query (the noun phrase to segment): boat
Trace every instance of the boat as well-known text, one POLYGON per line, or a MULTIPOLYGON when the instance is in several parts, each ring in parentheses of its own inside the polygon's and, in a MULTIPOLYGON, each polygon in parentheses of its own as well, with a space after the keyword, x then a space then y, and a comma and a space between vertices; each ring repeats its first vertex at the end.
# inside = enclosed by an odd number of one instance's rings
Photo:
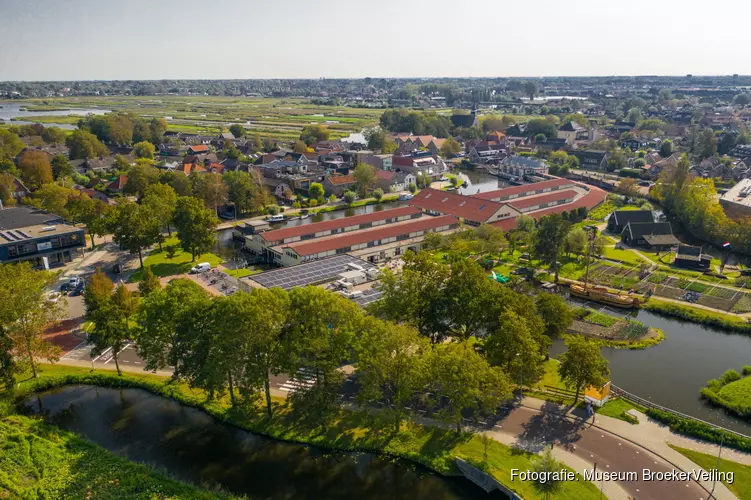
POLYGON ((283 222, 287 220, 287 216, 279 214, 280 215, 272 215, 265 218, 265 221, 272 223, 277 222, 283 222))
POLYGON ((403 193, 399 195, 398 200, 401 201, 408 201, 412 199, 413 197, 413 195, 409 193, 403 193))
POLYGON ((577 297, 602 303, 616 307, 625 308, 634 308, 639 306, 642 302, 641 298, 632 294, 626 294, 612 291, 607 288, 599 286, 590 286, 575 284, 570 284, 570 291, 571 295, 577 297))

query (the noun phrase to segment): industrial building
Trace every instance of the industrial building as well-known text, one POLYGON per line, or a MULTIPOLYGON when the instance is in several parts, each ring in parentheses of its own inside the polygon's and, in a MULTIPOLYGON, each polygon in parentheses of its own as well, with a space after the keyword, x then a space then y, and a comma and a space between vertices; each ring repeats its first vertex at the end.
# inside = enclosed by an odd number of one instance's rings
POLYGON ((751 179, 742 179, 720 197, 720 203, 723 207, 727 215, 732 218, 741 218, 751 216, 751 179))
POLYGON ((20 206, 0 210, 0 263, 6 263, 24 261, 30 261, 35 267, 46 268, 60 266, 72 261, 80 249, 85 246, 85 237, 84 230, 71 225, 65 224, 59 216, 32 207, 20 206))

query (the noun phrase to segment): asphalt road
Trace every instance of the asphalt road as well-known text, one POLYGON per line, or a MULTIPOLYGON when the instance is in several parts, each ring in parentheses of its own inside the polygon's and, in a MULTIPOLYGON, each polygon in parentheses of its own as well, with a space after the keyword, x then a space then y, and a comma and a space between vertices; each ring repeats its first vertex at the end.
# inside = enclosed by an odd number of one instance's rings
POLYGON ((551 413, 541 413, 525 407, 518 407, 511 411, 506 418, 497 424, 502 430, 518 436, 519 444, 530 451, 539 451, 551 444, 563 447, 588 463, 597 463, 597 471, 620 472, 637 472, 638 481, 624 481, 619 483, 631 497, 637 500, 692 500, 707 499, 708 493, 695 482, 641 481, 641 469, 648 469, 654 472, 669 472, 674 467, 656 455, 614 435, 585 423, 572 421, 551 413))

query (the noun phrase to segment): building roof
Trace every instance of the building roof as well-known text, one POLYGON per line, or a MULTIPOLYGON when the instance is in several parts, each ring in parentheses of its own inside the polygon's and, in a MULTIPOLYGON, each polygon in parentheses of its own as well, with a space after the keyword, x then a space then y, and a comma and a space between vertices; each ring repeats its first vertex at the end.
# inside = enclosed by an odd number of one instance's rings
POLYGON ((701 261, 702 251, 701 247, 686 245, 679 245, 678 250, 676 254, 676 259, 688 260, 695 261, 701 261))
POLYGON ((33 207, 23 205, 21 206, 6 208, 0 211, 0 230, 14 229, 37 225, 49 225, 61 223, 63 222, 62 218, 56 215, 33 207))
POLYGON ((497 190, 489 191, 472 195, 473 197, 486 200, 504 200, 514 195, 518 197, 530 195, 545 189, 559 188, 565 186, 574 186, 573 182, 567 179, 557 178, 556 179, 518 186, 514 186, 497 190))
POLYGON ((193 152, 208 152, 209 150, 208 146, 206 145, 193 145, 188 148, 193 152))
POLYGON ((45 224, 25 226, 21 229, 0 229, 0 245, 3 245, 39 239, 68 233, 79 232, 83 233, 83 229, 64 223, 58 223, 56 224, 45 224))
POLYGON ((118 191, 123 190, 128 180, 128 175, 120 175, 108 185, 108 189, 114 191, 118 191))
POLYGON ((577 192, 573 190, 560 190, 549 193, 540 194, 533 196, 515 200, 508 202, 509 205, 519 210, 546 203, 559 202, 565 200, 572 200, 576 197, 577 192))
POLYGON ((679 241, 674 235, 670 234, 658 235, 650 234, 644 236, 645 241, 651 245, 675 245, 679 244, 679 241))
POLYGON ((283 245, 283 248, 292 248, 299 256, 311 255, 379 240, 417 232, 431 230, 445 225, 458 224, 459 222, 455 217, 448 215, 436 217, 426 217, 416 220, 393 224, 375 229, 371 228, 344 234, 311 241, 304 241, 283 245))
POLYGON ((419 214, 421 210, 415 207, 406 206, 393 209, 373 212, 365 214, 335 219, 314 223, 268 231, 259 234, 265 241, 281 241, 288 238, 348 227, 350 226, 374 222, 399 217, 419 214))
POLYGON ((569 121, 563 125, 558 130, 565 131, 583 132, 587 130, 585 127, 583 127, 576 122, 574 121, 569 121))
POLYGON ((352 184, 356 182, 354 175, 338 175, 334 176, 329 176, 327 179, 331 184, 336 185, 352 184))
POLYGON ((611 217, 613 217, 615 222, 618 226, 625 226, 632 222, 635 223, 650 223, 654 222, 654 217, 652 211, 648 210, 617 210, 612 213, 611 217))
POLYGON ((428 188, 422 190, 409 201, 410 205, 419 207, 423 209, 444 214, 450 214, 467 220, 479 222, 485 222, 502 207, 501 203, 453 193, 428 188))
POLYGON ((629 222, 623 230, 624 233, 628 232, 632 239, 643 237, 649 235, 653 236, 662 235, 672 235, 672 229, 669 222, 629 222))
POLYGON ((509 156, 504 159, 502 163, 505 165, 518 166, 526 168, 545 168, 545 162, 539 159, 535 158, 520 156, 509 156))

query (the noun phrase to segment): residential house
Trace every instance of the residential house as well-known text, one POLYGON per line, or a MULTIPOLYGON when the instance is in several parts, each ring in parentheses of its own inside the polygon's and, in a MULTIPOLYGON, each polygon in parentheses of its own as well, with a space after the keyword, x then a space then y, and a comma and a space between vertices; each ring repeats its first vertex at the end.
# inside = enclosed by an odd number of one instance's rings
POLYGON ((395 171, 377 170, 376 172, 378 179, 375 187, 382 189, 384 193, 404 191, 408 189, 409 184, 416 183, 416 176, 411 173, 400 171, 395 171))
POLYGON ((557 132, 557 138, 565 140, 566 144, 572 145, 579 139, 586 139, 588 134, 588 129, 580 125, 574 121, 568 121, 560 127, 557 132))
POLYGON ((634 137, 634 138, 624 140, 619 143, 622 148, 627 148, 635 151, 649 147, 650 141, 647 139, 634 137))
POLYGON ((196 155, 209 153, 209 145, 200 144, 198 145, 192 145, 188 147, 188 154, 191 155, 196 155))
POLYGON ((568 143, 566 139, 562 138, 549 138, 543 141, 536 142, 535 145, 539 150, 549 152, 557 151, 565 149, 568 149, 572 147, 576 147, 576 145, 572 145, 568 143))
POLYGON ((395 154, 392 159, 392 164, 393 168, 410 173, 416 176, 419 175, 425 176, 432 180, 440 179, 449 169, 443 160, 430 154, 430 152, 416 152, 408 154, 395 154))
POLYGON ((700 270, 707 270, 711 268, 712 255, 702 254, 702 248, 697 246, 679 245, 675 258, 674 265, 679 267, 700 270))
POLYGON ((485 141, 490 142, 496 142, 500 143, 503 139, 505 136, 505 134, 499 131, 491 131, 486 134, 485 141))
POLYGON ((608 219, 608 231, 618 234, 622 233, 623 229, 631 222, 638 223, 649 223, 654 222, 654 216, 651 210, 617 210, 612 213, 608 219))
POLYGON ((324 180, 323 185, 325 192, 329 194, 333 194, 340 198, 343 195, 345 191, 354 190, 357 181, 353 175, 330 175, 324 180))
POLYGON ((30 194, 30 190, 25 186, 21 180, 14 176, 13 177, 13 181, 11 189, 11 197, 19 201, 30 194))
POLYGON ((128 177, 127 175, 119 175, 111 182, 107 186, 107 190, 114 193, 122 193, 126 185, 127 185, 128 177))
POLYGON ((506 154, 506 148, 500 142, 494 143, 481 142, 472 147, 468 153, 468 157, 471 162, 475 164, 496 164, 504 158, 506 154))
POLYGON ((393 155, 389 154, 363 154, 358 156, 358 162, 368 164, 373 166, 377 169, 382 170, 393 170, 393 155))
POLYGON ((542 160, 535 158, 519 156, 508 156, 501 161, 499 167, 499 171, 511 176, 522 178, 533 176, 541 177, 547 174, 548 170, 547 164, 542 160))
POLYGON ((519 123, 511 126, 507 128, 505 133, 507 137, 527 137, 527 123, 519 123))
POLYGON ((593 150, 588 150, 586 151, 576 151, 572 154, 579 160, 581 168, 597 169, 600 170, 606 168, 608 155, 607 151, 593 150))
POLYGON ((454 127, 459 127, 470 128, 478 125, 479 122, 476 109, 473 109, 470 114, 452 114, 451 121, 454 127))
POLYGON ((622 231, 622 241, 631 246, 644 247, 660 251, 667 250, 680 244, 679 240, 673 235, 670 222, 629 222, 622 231))

